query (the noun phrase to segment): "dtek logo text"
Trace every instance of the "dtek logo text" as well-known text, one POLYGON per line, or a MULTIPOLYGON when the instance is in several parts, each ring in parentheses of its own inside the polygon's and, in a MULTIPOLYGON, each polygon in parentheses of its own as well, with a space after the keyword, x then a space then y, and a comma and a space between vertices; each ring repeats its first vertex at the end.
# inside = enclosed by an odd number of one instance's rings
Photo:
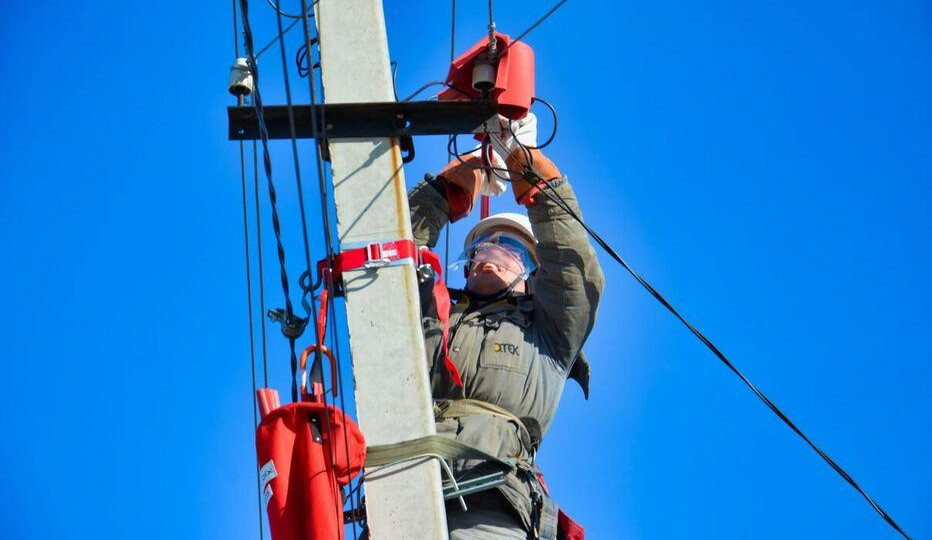
POLYGON ((493 352, 503 352, 507 354, 513 355, 517 355, 519 353, 519 349, 517 345, 506 343, 500 343, 496 342, 493 346, 493 352))

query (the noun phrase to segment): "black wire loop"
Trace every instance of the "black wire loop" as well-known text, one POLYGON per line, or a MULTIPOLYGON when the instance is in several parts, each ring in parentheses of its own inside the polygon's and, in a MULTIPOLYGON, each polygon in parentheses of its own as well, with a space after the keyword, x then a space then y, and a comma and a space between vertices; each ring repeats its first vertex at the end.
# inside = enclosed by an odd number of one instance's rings
POLYGON ((320 0, 315 0, 309 8, 302 14, 292 14, 284 11, 280 9, 279 4, 273 0, 266 0, 272 9, 282 16, 287 18, 300 20, 305 15, 312 18, 314 16, 313 11, 313 6, 320 0))
MULTIPOLYGON (((298 75, 303 78, 308 77, 310 69, 320 69, 320 62, 316 62, 309 68, 307 64, 309 63, 308 47, 307 44, 303 44, 298 49, 296 53, 295 59, 298 75)), ((317 43, 318 38, 311 38, 311 45, 317 43)))

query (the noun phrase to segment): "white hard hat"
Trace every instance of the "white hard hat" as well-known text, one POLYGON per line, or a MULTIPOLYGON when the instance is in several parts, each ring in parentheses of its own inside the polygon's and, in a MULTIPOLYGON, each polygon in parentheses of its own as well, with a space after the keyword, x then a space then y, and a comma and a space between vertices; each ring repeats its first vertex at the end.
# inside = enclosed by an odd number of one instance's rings
POLYGON ((535 237, 528 217, 522 214, 510 213, 501 213, 487 217, 479 221, 470 231, 467 235, 464 242, 464 250, 468 249, 476 240, 497 232, 504 232, 518 240, 525 247, 532 258, 534 263, 537 264, 536 247, 537 241, 535 237))

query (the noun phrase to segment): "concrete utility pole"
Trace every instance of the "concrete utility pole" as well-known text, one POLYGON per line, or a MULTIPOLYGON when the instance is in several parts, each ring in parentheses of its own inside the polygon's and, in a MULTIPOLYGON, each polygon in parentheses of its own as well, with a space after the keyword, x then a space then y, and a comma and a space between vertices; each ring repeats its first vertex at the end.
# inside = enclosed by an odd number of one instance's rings
MULTIPOLYGON (((368 445, 383 445, 435 434, 429 377, 421 328, 417 277, 411 264, 376 269, 348 271, 344 275, 349 333, 356 387, 357 414, 368 445)), ((335 200, 341 248, 346 249, 381 241, 412 238, 401 155, 397 138, 362 138, 329 140, 335 200)), ((314 4, 320 42, 322 79, 327 103, 392 102, 394 98, 382 0, 320 0, 314 4)), ((448 539, 439 465, 431 459, 385 468, 366 480, 366 510, 372 540, 444 540, 448 539)))

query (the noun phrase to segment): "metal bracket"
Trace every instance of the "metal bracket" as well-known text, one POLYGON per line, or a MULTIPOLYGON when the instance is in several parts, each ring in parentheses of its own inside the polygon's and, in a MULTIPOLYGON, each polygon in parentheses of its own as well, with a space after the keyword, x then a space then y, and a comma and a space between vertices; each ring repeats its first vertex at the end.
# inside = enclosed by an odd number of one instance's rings
MULTIPOLYGON (((465 134, 483 132, 487 121, 497 116, 497 104, 487 100, 441 102, 435 101, 403 102, 350 103, 315 105, 295 105, 291 107, 295 126, 295 136, 302 139, 314 137, 311 127, 312 111, 317 117, 321 139, 388 137, 407 137, 408 157, 413 158, 413 146, 410 142, 410 136, 465 134)), ((229 140, 256 140, 260 139, 258 123, 254 106, 232 106, 228 108, 229 140)), ((288 106, 264 106, 265 122, 270 139, 291 139, 288 106)), ((497 127, 497 122, 489 122, 490 127, 497 127)))

